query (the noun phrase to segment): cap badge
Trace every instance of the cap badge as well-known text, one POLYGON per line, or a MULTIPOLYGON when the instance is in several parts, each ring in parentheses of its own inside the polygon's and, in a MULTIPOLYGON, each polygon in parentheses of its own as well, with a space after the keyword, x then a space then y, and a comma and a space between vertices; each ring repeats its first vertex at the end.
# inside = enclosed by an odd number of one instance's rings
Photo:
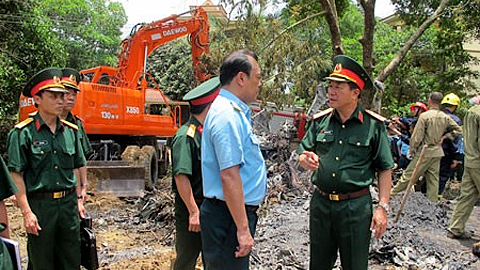
POLYGON ((72 83, 76 83, 76 78, 73 74, 69 76, 69 81, 74 82, 72 83))
POLYGON ((337 63, 334 69, 333 73, 340 73, 342 70, 342 66, 339 62, 338 65, 337 63))
POLYGON ((61 81, 59 77, 55 76, 54 75, 53 80, 54 84, 61 84, 61 81))

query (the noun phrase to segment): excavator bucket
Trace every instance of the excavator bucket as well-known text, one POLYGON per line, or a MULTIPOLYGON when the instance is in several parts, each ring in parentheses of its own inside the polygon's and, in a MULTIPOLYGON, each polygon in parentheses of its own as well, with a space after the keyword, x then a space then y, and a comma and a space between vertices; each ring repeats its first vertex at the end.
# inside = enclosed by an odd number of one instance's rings
POLYGON ((145 166, 134 166, 125 161, 95 161, 88 161, 87 165, 87 169, 89 181, 93 183, 91 186, 94 192, 98 194, 111 194, 118 197, 140 197, 144 195, 145 185, 145 166))

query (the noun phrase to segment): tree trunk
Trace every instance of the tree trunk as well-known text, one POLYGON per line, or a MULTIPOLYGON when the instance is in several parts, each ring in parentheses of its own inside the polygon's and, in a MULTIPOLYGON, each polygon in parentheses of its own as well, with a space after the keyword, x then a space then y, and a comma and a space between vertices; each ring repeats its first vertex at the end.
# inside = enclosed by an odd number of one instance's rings
MULTIPOLYGON (((360 0, 360 3, 364 11, 364 32, 363 36, 360 41, 363 47, 363 66, 369 75, 371 76, 374 68, 373 61, 373 46, 375 23, 375 18, 374 14, 375 8, 375 4, 376 0, 360 0)), ((362 97, 361 101, 362 105, 366 108, 370 108, 373 99, 375 94, 375 89, 365 89, 362 93, 362 97)))
POLYGON ((331 34, 332 47, 333 55, 337 55, 344 54, 341 38, 340 30, 338 22, 338 16, 335 3, 335 0, 320 0, 324 10, 326 11, 326 18, 331 34))

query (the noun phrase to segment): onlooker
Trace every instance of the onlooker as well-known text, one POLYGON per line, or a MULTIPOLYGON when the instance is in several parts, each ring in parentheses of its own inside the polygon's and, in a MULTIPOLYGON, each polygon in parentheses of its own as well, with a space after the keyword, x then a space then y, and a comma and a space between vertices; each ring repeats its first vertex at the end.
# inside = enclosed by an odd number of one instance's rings
POLYGON ((480 139, 480 105, 476 105, 469 109, 464 119, 464 147, 465 155, 464 174, 461 186, 461 193, 453 212, 450 225, 448 229, 447 236, 451 238, 470 238, 469 234, 465 232, 465 225, 472 212, 473 208, 479 197, 480 191, 480 174, 478 173, 480 168, 480 147, 479 143, 480 139))
POLYGON ((374 238, 379 238, 385 231, 387 227, 389 192, 391 185, 391 169, 394 165, 384 123, 385 118, 363 108, 359 103, 359 97, 363 89, 373 87, 372 82, 365 70, 354 59, 341 55, 334 58, 335 69, 329 77, 328 96, 331 108, 315 115, 306 134, 299 147, 299 162, 303 168, 315 171, 312 181, 316 188, 310 203, 310 270, 332 269, 339 250, 342 269, 367 269, 371 231, 375 231, 374 238), (378 173, 379 207, 373 212, 369 188, 378 173))
POLYGON ((175 226, 176 230, 175 247, 177 256, 174 265, 174 270, 194 270, 197 259, 202 249, 202 244, 200 230, 200 206, 204 200, 203 195, 201 167, 201 142, 203 127, 202 127, 211 104, 218 94, 220 83, 219 78, 215 77, 203 83, 185 95, 183 99, 189 101, 191 117, 177 132, 172 140, 172 173, 173 177, 172 188, 175 194, 175 226))
MULTIPOLYGON (((462 145, 462 135, 458 135, 454 140, 447 139, 443 140, 442 144, 442 148, 444 152, 444 155, 441 159, 440 163, 439 186, 438 194, 440 198, 448 180, 453 178, 454 174, 454 169, 458 167, 463 159, 461 152, 462 145)), ((460 105, 460 99, 456 94, 450 93, 443 98, 441 103, 442 107, 442 111, 450 117, 460 126, 463 124, 460 118, 454 114, 460 105)))
POLYGON ((254 243, 254 236, 258 217, 256 211, 258 207, 262 202, 267 192, 265 163, 260 151, 259 142, 252 130, 251 121, 251 109, 246 105, 256 100, 261 83, 261 75, 257 57, 254 53, 246 50, 240 50, 232 53, 224 59, 220 71, 221 91, 211 106, 205 121, 202 143, 202 169, 203 185, 205 200, 201 207, 200 221, 202 236, 202 246, 206 270, 243 269, 249 269, 249 255, 254 243))
MULTIPOLYGON (((71 113, 76 104, 77 100, 77 94, 80 90, 77 84, 81 81, 81 77, 78 71, 70 68, 63 68, 62 71, 62 77, 61 81, 68 93, 65 93, 64 98, 64 106, 60 118, 68 121, 68 122, 76 124, 78 128, 77 134, 83 149, 84 156, 87 158, 93 153, 93 149, 88 138, 86 133, 81 119, 75 115, 71 113)), ((77 193, 82 197, 82 201, 85 202, 86 198, 88 184, 87 177, 87 168, 88 167, 84 166, 78 169, 79 178, 79 182, 77 184, 77 193)))
POLYGON ((414 157, 395 186, 391 189, 391 195, 395 195, 403 191, 407 188, 409 182, 420 155, 421 149, 424 145, 427 145, 423 162, 418 165, 417 178, 413 180, 417 182, 419 176, 424 175, 427 185, 427 198, 434 203, 438 201, 438 193, 440 160, 443 155, 441 144, 444 137, 452 139, 462 132, 460 126, 446 114, 439 110, 440 103, 442 99, 442 94, 438 92, 434 92, 430 94, 428 102, 429 110, 421 114, 415 127, 410 142, 410 154, 414 157))
POLYGON ((82 199, 77 197, 76 190, 77 183, 74 174, 74 169, 85 166, 85 160, 80 142, 76 137, 77 126, 65 120, 60 120, 59 116, 63 108, 63 98, 66 91, 61 83, 62 71, 55 68, 50 68, 42 71, 33 76, 27 83, 23 91, 24 96, 33 98, 38 109, 38 113, 18 124, 10 131, 8 138, 8 167, 18 189, 16 197, 23 216, 28 238, 27 248, 29 260, 29 269, 80 269, 80 227, 79 214, 84 215, 85 211, 82 199))

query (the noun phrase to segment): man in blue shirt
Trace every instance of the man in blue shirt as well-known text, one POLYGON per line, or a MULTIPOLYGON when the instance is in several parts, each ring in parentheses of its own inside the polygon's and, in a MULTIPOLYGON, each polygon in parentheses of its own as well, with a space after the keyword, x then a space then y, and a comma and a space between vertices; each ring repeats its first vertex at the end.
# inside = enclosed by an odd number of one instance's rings
POLYGON ((212 104, 205 121, 203 131, 201 150, 203 187, 205 200, 200 208, 200 220, 202 239, 202 246, 206 270, 225 269, 248 269, 249 261, 249 255, 254 243, 254 235, 258 218, 256 211, 263 200, 267 192, 265 163, 260 151, 259 143, 252 130, 251 121, 251 111, 247 104, 256 100, 261 82, 261 75, 257 57, 254 53, 246 50, 240 50, 232 53, 225 58, 220 69, 220 80, 222 88, 218 96, 212 104))
MULTIPOLYGON (((462 143, 462 135, 458 135, 454 140, 447 139, 443 140, 442 144, 442 148, 444 152, 444 156, 441 158, 440 165, 439 186, 438 195, 441 199, 446 184, 448 180, 453 178, 454 174, 454 170, 462 165, 463 157, 461 148, 463 148, 462 143)), ((442 111, 446 113, 451 118, 460 126, 462 125, 462 120, 458 116, 454 114, 461 103, 459 98, 455 93, 450 93, 443 98, 441 103, 442 107, 442 111)))

